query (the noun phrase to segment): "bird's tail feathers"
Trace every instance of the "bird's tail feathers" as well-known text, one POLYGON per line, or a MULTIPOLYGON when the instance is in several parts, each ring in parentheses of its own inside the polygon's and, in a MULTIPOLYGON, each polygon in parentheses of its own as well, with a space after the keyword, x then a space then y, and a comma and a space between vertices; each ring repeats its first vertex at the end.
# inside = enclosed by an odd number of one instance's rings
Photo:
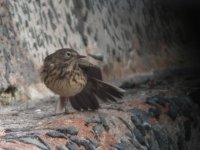
POLYGON ((105 102, 110 101, 118 101, 116 100, 122 98, 125 92, 126 91, 122 89, 115 86, 94 78, 90 78, 88 81, 87 85, 83 91, 78 94, 74 96, 69 98, 70 101, 73 108, 77 110, 95 110, 99 108, 100 106, 98 101, 100 100, 105 102))
POLYGON ((116 101, 116 98, 120 98, 118 99, 122 98, 125 92, 126 91, 116 86, 112 85, 100 80, 96 79, 91 79, 96 83, 92 85, 97 87, 92 88, 95 89, 95 93, 98 97, 104 101, 107 101, 108 99, 112 101, 116 101))

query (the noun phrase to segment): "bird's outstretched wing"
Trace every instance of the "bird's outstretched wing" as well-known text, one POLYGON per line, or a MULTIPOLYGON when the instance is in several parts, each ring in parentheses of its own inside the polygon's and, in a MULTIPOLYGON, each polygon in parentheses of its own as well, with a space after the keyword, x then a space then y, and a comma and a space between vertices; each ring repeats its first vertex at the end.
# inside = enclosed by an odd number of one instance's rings
POLYGON ((79 66, 88 77, 92 77, 97 79, 102 80, 102 75, 101 71, 99 67, 91 63, 84 59, 80 59, 78 63, 79 66))
POLYGON ((102 81, 102 76, 100 68, 97 66, 92 64, 86 60, 83 60, 79 62, 79 66, 87 76, 88 80, 86 85, 84 89, 78 94, 74 96, 69 98, 72 105, 75 109, 80 110, 94 110, 100 108, 98 100, 104 101, 105 102, 110 100, 111 101, 116 101, 116 99, 124 97, 123 96, 124 90, 121 89, 115 86, 109 84, 102 81))

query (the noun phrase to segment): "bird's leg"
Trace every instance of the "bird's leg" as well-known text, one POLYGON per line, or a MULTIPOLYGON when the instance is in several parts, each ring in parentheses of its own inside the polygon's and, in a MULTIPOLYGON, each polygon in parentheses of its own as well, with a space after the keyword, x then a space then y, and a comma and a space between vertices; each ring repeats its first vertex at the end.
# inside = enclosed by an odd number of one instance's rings
POLYGON ((67 98, 66 97, 65 106, 65 114, 69 114, 70 112, 68 108, 69 99, 67 98))
POLYGON ((57 101, 56 110, 55 109, 56 114, 63 113, 65 110, 65 104, 66 98, 61 96, 60 95, 60 99, 57 101))

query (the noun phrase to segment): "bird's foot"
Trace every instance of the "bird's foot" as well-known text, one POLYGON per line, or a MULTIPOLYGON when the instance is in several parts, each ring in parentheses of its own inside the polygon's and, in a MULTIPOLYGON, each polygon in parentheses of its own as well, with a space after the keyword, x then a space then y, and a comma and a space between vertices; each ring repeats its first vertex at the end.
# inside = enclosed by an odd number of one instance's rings
POLYGON ((65 106, 65 109, 64 114, 70 114, 69 108, 68 110, 65 106))

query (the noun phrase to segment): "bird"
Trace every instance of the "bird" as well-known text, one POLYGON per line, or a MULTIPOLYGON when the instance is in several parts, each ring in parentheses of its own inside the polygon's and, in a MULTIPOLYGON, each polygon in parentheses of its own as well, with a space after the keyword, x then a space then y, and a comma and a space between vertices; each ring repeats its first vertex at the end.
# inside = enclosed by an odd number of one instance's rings
POLYGON ((100 107, 99 101, 107 102, 112 101, 116 102, 116 101, 124 96, 125 90, 118 87, 105 82, 102 78, 102 73, 100 67, 89 62, 84 55, 80 55, 77 51, 71 48, 63 48, 57 50, 53 53, 45 57, 43 65, 40 74, 42 82, 55 94, 59 95, 59 99, 57 103, 55 113, 69 113, 69 110, 67 108, 68 102, 70 102, 73 108, 78 111, 92 110, 93 111, 99 109, 100 107))

